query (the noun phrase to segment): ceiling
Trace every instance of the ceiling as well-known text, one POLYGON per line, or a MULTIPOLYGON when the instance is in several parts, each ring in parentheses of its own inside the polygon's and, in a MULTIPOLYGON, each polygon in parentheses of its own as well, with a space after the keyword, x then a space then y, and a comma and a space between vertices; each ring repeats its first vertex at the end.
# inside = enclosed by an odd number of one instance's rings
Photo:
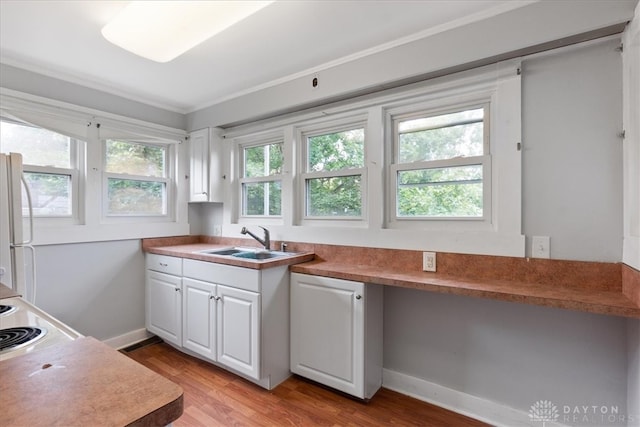
POLYGON ((100 30, 128 1, 29 1, 0 0, 0 62, 76 83, 180 113, 188 113, 245 94, 333 66, 447 29, 529 4, 530 0, 355 0, 279 0, 172 61, 167 63, 157 63, 138 57, 111 44, 102 37, 100 30))

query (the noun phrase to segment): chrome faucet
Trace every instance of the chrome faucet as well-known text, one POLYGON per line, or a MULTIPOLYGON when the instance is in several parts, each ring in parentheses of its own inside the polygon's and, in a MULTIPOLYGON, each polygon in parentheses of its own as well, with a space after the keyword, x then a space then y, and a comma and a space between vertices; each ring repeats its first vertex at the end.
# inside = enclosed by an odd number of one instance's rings
POLYGON ((265 250, 270 250, 270 235, 269 231, 265 228, 261 226, 258 226, 264 230, 264 238, 262 239, 257 236, 250 231, 245 227, 242 228, 241 233, 242 235, 247 234, 254 238, 257 241, 264 246, 265 250))

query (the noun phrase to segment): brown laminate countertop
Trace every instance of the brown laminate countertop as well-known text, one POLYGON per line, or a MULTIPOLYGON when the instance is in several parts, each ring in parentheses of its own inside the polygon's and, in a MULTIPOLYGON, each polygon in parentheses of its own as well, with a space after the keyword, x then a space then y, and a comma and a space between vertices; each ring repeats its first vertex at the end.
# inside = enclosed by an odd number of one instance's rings
POLYGON ((317 260, 312 262, 291 266, 290 270, 294 272, 390 286, 410 288, 434 292, 494 299, 505 301, 569 309, 601 314, 640 318, 640 307, 619 290, 595 289, 582 289, 554 284, 523 282, 494 278, 474 279, 470 277, 459 277, 443 274, 418 271, 406 271, 385 267, 367 265, 345 264, 317 260))
MULTIPOLYGON (((192 243, 186 244, 166 246, 154 246, 145 248, 146 252, 157 254, 197 260, 201 261, 218 263, 253 269, 263 269, 281 266, 291 265, 297 263, 310 261, 314 259, 314 252, 289 253, 291 255, 262 260, 247 260, 242 258, 230 256, 225 256, 199 253, 200 251, 218 249, 228 248, 234 245, 226 245, 207 243, 192 243)), ((257 250, 258 248, 252 248, 257 250)))
POLYGON ((183 391, 179 386, 106 345, 91 337, 83 337, 71 342, 53 346, 0 362, 0 426, 152 426, 167 425, 179 418, 183 411, 183 391))

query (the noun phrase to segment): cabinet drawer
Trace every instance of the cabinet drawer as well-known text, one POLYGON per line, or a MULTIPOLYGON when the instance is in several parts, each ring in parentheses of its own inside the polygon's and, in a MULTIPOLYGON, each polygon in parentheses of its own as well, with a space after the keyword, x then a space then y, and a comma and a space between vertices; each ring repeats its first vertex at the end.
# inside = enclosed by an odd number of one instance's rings
POLYGON ((183 272, 183 276, 211 283, 220 284, 255 292, 260 292, 260 271, 258 270, 221 264, 207 262, 188 259, 184 259, 183 272))
POLYGON ((173 275, 182 276, 182 258, 153 254, 146 254, 146 267, 147 269, 173 275))

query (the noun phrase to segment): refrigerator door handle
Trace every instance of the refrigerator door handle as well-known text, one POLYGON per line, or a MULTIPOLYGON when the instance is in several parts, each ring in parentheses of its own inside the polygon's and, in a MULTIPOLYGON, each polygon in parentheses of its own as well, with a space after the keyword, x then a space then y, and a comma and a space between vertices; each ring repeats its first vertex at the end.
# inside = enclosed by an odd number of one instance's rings
POLYGON ((32 200, 30 190, 25 178, 23 174, 21 176, 21 181, 26 194, 28 203, 29 219, 29 236, 28 240, 18 243, 17 242, 13 244, 14 247, 19 246, 23 246, 30 245, 33 240, 33 230, 34 226, 33 211, 32 200))
POLYGON ((28 299, 32 304, 36 304, 36 287, 37 283, 36 276, 36 259, 35 248, 31 245, 24 245, 20 247, 30 250, 31 258, 31 278, 32 290, 30 298, 28 299))

